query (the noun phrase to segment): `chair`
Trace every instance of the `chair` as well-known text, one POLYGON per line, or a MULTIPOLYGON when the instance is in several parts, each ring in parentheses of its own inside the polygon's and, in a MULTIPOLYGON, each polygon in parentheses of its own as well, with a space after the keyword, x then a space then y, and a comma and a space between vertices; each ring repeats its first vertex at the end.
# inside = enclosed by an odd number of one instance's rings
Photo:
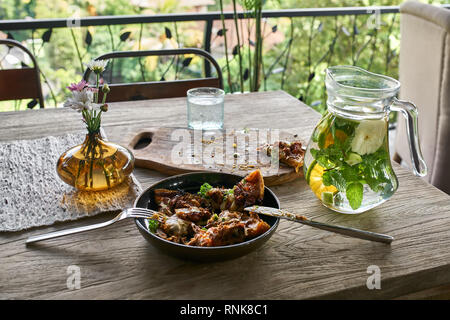
MULTIPOLYGON (((207 62, 212 64, 215 68, 217 73, 217 77, 209 77, 198 79, 167 81, 143 82, 113 84, 109 84, 111 91, 108 95, 108 102, 151 99, 155 99, 186 96, 186 91, 192 88, 199 87, 217 87, 223 89, 223 81, 221 69, 215 59, 207 52, 203 50, 194 48, 186 48, 182 49, 159 50, 141 51, 131 51, 113 52, 99 56, 94 60, 103 60, 115 58, 143 57, 148 56, 160 56, 193 54, 203 56, 207 62)), ((88 81, 91 70, 87 69, 84 74, 83 79, 88 81)))
POLYGON ((17 47, 28 55, 33 63, 34 67, 29 67, 22 64, 22 68, 14 69, 0 69, 0 101, 8 100, 31 99, 38 99, 40 108, 44 108, 44 103, 40 78, 39 68, 35 58, 31 52, 18 41, 7 39, 0 39, 0 45, 5 45, 9 48, 17 47))
MULTIPOLYGON (((423 154, 428 167, 428 174, 425 179, 438 188, 450 194, 450 172, 449 168, 450 160, 450 10, 443 8, 417 2, 408 1, 401 5, 400 9, 401 15, 400 27, 401 31, 399 76, 402 86, 400 92, 400 99, 414 102, 419 110, 419 135, 423 154)), ((395 142, 395 151, 394 160, 399 162, 403 161, 411 167, 411 163, 404 119, 399 118, 395 142)))

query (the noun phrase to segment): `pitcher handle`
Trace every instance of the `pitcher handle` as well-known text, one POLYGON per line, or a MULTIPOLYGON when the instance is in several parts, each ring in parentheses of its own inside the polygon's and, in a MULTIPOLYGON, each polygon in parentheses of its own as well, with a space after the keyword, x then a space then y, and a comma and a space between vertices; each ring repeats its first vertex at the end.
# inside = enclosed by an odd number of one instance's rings
POLYGON ((411 159, 413 166, 413 170, 415 175, 422 177, 427 174, 427 166, 423 157, 421 150, 419 141, 418 128, 418 114, 417 107, 413 103, 396 99, 395 97, 393 103, 391 106, 391 110, 396 111, 400 111, 406 119, 406 127, 411 159))

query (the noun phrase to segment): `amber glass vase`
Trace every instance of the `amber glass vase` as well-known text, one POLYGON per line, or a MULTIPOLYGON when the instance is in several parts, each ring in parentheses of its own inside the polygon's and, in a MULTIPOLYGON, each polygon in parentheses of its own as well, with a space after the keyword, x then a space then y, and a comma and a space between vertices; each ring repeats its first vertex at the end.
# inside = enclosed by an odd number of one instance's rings
POLYGON ((83 143, 68 150, 61 155, 57 163, 57 171, 59 176, 63 181, 79 190, 96 191, 109 189, 121 183, 132 173, 134 166, 134 158, 131 152, 126 148, 114 143, 104 141, 98 132, 93 134, 87 134, 83 143))

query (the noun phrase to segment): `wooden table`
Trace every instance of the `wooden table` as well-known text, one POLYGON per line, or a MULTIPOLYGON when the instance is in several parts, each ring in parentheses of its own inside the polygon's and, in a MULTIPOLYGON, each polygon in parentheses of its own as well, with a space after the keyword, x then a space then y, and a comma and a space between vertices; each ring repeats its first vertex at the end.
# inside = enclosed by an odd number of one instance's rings
MULTIPOLYGON (((404 169, 395 165, 400 187, 391 200, 375 209, 356 216, 335 213, 323 207, 310 190, 303 179, 273 188, 283 207, 318 220, 393 235, 396 239, 391 246, 342 236, 282 220, 276 234, 259 250, 236 260, 207 264, 182 261, 159 252, 142 238, 132 221, 123 221, 101 231, 85 233, 48 241, 35 247, 25 247, 24 240, 29 236, 64 228, 88 224, 108 219, 111 214, 15 233, 0 233, 0 298, 85 299, 249 299, 361 298, 366 299, 442 296, 450 289, 450 197, 404 169), (81 273, 81 288, 73 291, 67 288, 67 268, 71 265, 79 266, 81 273), (377 265, 381 271, 381 289, 368 290, 366 284, 368 278, 367 267, 377 265)), ((294 98, 281 91, 262 93, 227 95, 225 117, 226 127, 242 128, 247 127, 278 128, 301 127, 307 140, 319 118, 318 114, 294 98)), ((167 99, 112 104, 103 119, 103 125, 110 140, 120 142, 133 130, 154 126, 184 126, 186 122, 185 98, 167 99)), ((0 141, 28 139, 83 130, 79 114, 65 109, 44 109, 0 114, 0 141)), ((164 176, 154 171, 136 169, 136 175, 145 188, 164 176)))

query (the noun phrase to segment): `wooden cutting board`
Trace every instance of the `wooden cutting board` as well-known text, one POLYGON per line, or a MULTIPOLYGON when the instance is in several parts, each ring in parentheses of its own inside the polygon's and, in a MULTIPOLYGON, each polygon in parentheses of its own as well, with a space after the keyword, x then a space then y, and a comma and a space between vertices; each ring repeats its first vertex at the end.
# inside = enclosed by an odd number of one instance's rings
POLYGON ((170 175, 199 171, 211 171, 229 173, 245 176, 250 172, 259 168, 263 174, 266 185, 271 186, 288 182, 303 176, 303 171, 301 167, 298 173, 292 168, 278 162, 277 158, 272 159, 267 153, 264 146, 275 141, 300 141, 306 146, 295 129, 284 130, 252 129, 233 129, 209 131, 193 130, 184 128, 161 127, 157 128, 145 128, 133 133, 126 139, 129 143, 127 147, 132 151, 135 157, 135 166, 151 169, 170 175))

